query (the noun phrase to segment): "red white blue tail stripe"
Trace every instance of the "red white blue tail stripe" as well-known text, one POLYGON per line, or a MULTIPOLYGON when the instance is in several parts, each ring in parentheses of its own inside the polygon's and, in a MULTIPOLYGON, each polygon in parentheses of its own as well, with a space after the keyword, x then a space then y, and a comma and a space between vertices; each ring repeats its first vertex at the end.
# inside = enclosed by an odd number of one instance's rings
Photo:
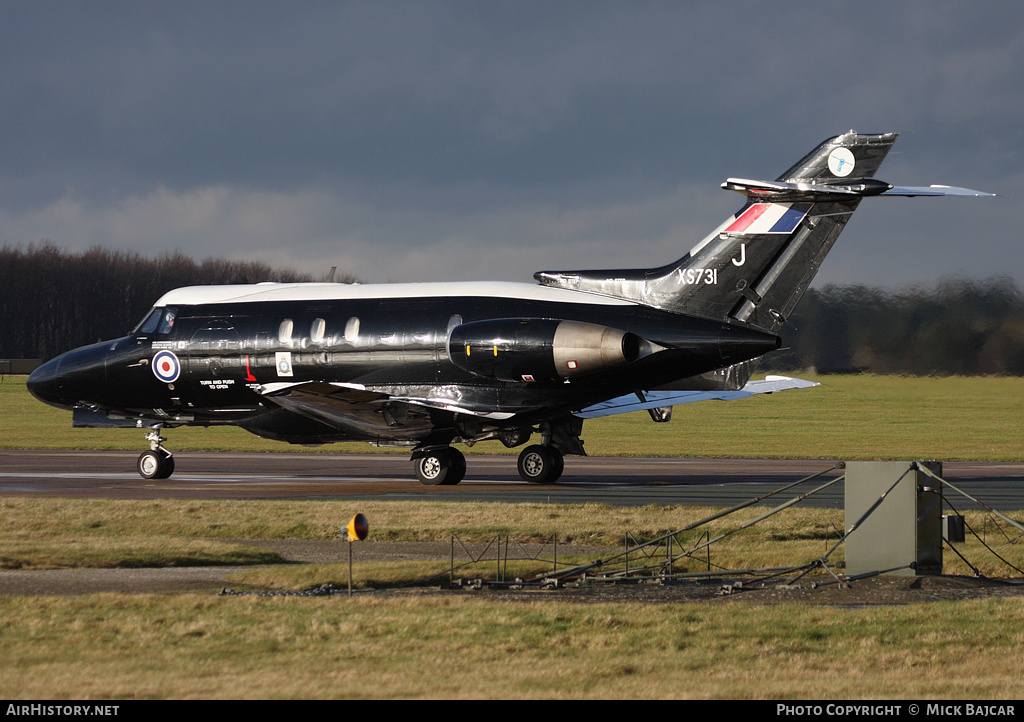
POLYGON ((811 207, 810 203, 755 203, 750 205, 729 225, 724 229, 724 233, 743 234, 788 234, 793 232, 804 218, 811 207))

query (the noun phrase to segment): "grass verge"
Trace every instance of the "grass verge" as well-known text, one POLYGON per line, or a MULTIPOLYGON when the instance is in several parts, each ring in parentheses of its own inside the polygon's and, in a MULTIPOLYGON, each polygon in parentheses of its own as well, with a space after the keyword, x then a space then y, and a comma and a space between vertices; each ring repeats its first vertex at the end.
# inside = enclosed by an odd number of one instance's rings
MULTIPOLYGON (((1021 599, 1008 599, 852 609, 731 602, 658 604, 566 601, 526 595, 514 600, 481 593, 438 595, 411 592, 397 596, 369 594, 326 598, 148 594, 0 598, 0 696, 10 699, 516 698, 947 699, 1013 699, 1020 689, 1021 599)), ((166 550, 199 547, 222 563, 236 563, 238 539, 333 539, 354 510, 348 502, 235 501, 154 501, 3 499, 0 544, 6 564, 24 568, 105 563, 112 566, 169 563, 166 550)), ((546 539, 554 530, 565 541, 618 545, 626 528, 639 537, 652 537, 709 515, 703 508, 515 505, 444 502, 378 502, 359 506, 371 522, 371 539, 447 541, 453 532, 469 543, 507 532, 526 542, 546 539)), ((791 509, 729 538, 728 547, 712 552, 715 565, 772 565, 818 558, 834 541, 839 511, 791 509)), ((239 582, 292 590, 347 581, 347 564, 259 566, 237 578, 239 582)), ((364 541, 356 554, 356 587, 365 588, 403 584, 447 568, 447 562, 360 562, 364 541)), ((734 528, 750 517, 746 511, 707 526, 713 534, 734 528)), ((999 553, 1020 565, 1021 548, 1002 540, 999 553)))
MULTIPOLYGON (((981 377, 817 376, 800 374, 822 386, 728 402, 710 402, 676 406, 672 423, 654 424, 644 411, 585 422, 583 437, 589 454, 599 456, 673 456, 762 458, 883 459, 933 458, 947 460, 1024 461, 1020 421, 1024 416, 1024 377, 981 377)), ((70 413, 40 404, 25 390, 24 377, 6 376, 0 384, 0 448, 77 448, 136 450, 145 447, 139 429, 70 429, 70 413)), ((248 451, 318 451, 261 439, 238 428, 182 428, 171 430, 171 445, 175 450, 248 451)), ((317 450, 331 453, 372 452, 378 449, 362 442, 325 445, 317 450)), ((519 453, 494 442, 476 445, 469 453, 519 453)))
POLYGON ((745 699, 1015 699, 1023 679, 1018 654, 1024 639, 1019 623, 1024 606, 1020 599, 853 609, 735 604, 578 604, 554 601, 541 604, 491 600, 481 596, 402 598, 294 598, 98 595, 78 598, 0 598, 1 695, 8 699, 190 699, 443 698, 508 699, 548 698, 745 699))
MULTIPOLYGON (((623 507, 595 504, 574 505, 407 501, 350 502, 341 501, 74 500, 42 498, 0 498, 0 511, 6 523, 0 527, 0 568, 13 569, 273 564, 281 558, 256 548, 244 540, 337 540, 343 523, 359 510, 370 520, 371 540, 364 549, 376 542, 450 542, 455 534, 464 543, 488 543, 499 535, 511 536, 518 543, 549 543, 556 534, 560 545, 585 545, 622 548, 626 532, 637 542, 657 538, 711 516, 715 510, 702 507, 668 506, 623 507)), ((711 548, 711 562, 721 568, 770 567, 807 563, 822 556, 836 544, 844 524, 842 511, 793 507, 734 534, 711 548)), ((979 534, 957 548, 974 567, 967 566, 957 555, 947 552, 945 574, 973 574, 973 568, 990 577, 1015 576, 1011 566, 1024 569, 1024 545, 1014 543, 1017 533, 993 516, 973 511, 966 514, 968 526, 979 534)), ((293 567, 287 565, 260 572, 261 585, 297 589, 346 580, 346 547, 338 541, 338 565, 293 567)), ((676 538, 681 548, 693 548, 705 533, 712 537, 734 532, 765 509, 749 508, 707 523, 676 538)), ((361 584, 378 587, 409 582, 420 576, 447 569, 447 563, 381 565, 381 577, 361 574, 361 584)), ((708 562, 706 553, 690 562, 695 570, 708 562)), ((829 559, 834 562, 843 561, 841 546, 829 559)))

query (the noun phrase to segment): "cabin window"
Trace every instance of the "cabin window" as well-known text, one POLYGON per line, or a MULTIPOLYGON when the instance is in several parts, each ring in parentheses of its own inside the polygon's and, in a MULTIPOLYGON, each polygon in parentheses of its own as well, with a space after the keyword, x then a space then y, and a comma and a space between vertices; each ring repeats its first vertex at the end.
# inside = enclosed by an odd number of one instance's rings
POLYGON ((278 331, 278 342, 286 345, 291 343, 294 325, 292 319, 286 319, 281 322, 278 331))
POLYGON ((360 327, 360 322, 358 317, 350 317, 345 325, 344 337, 347 342, 353 343, 358 339, 360 327))
POLYGON ((326 323, 323 318, 317 318, 312 321, 310 332, 310 338, 313 343, 319 343, 323 341, 325 335, 326 323))

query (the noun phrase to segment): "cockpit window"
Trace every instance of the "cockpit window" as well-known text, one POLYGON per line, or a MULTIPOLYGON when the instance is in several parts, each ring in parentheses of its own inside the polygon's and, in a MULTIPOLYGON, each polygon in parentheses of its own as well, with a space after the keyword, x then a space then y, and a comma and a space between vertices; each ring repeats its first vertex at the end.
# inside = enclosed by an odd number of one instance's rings
POLYGON ((171 334, 174 330, 178 314, 176 308, 169 307, 167 308, 154 308, 136 328, 132 334, 154 334, 164 335, 171 334))
POLYGON ((150 334, 156 330, 163 316, 164 309, 155 308, 143 320, 136 328, 134 333, 150 334))
POLYGON ((160 321, 157 333, 162 335, 171 333, 174 329, 175 323, 177 316, 177 308, 166 308, 163 312, 160 321))

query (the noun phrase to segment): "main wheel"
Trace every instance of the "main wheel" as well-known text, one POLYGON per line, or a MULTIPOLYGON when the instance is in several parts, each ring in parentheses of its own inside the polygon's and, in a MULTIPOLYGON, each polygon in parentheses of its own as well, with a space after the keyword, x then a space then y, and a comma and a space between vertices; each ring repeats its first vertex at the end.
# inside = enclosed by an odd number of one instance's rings
POLYGON ((564 456, 558 449, 552 446, 547 447, 547 448, 552 457, 554 464, 551 477, 547 483, 554 483, 560 478, 564 470, 564 456))
POLYGON ((552 446, 531 445, 520 454, 517 465, 520 476, 529 483, 546 484, 553 483, 560 477, 564 467, 564 460, 560 451, 552 446))
POLYGON ((157 450, 150 450, 142 453, 137 460, 137 468, 138 472, 143 478, 150 479, 164 479, 169 477, 174 471, 174 460, 172 456, 161 451, 157 450))
POLYGON ((449 472, 443 484, 448 485, 457 485, 464 479, 467 469, 467 463, 464 455, 457 449, 449 447, 447 450, 450 463, 449 472))
POLYGON ((464 455, 456 449, 449 447, 429 451, 414 461, 417 477, 423 485, 454 485, 459 483, 464 477, 466 470, 466 461, 464 455))

